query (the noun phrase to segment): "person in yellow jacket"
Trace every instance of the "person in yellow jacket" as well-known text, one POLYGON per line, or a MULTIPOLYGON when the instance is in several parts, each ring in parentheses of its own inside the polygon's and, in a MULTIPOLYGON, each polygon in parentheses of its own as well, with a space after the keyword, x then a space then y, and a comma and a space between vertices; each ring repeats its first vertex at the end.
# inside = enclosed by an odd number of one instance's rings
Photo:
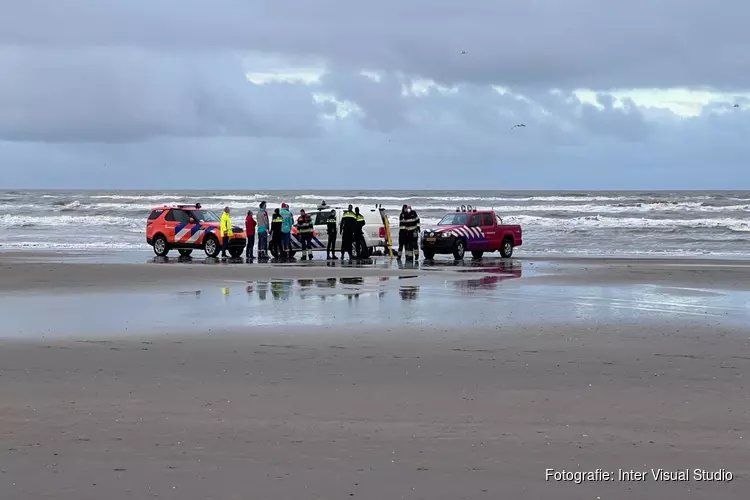
POLYGON ((220 228, 220 232, 222 239, 222 257, 224 258, 228 257, 226 253, 228 249, 229 245, 229 238, 233 235, 231 219, 230 218, 230 207, 225 207, 221 217, 220 228))

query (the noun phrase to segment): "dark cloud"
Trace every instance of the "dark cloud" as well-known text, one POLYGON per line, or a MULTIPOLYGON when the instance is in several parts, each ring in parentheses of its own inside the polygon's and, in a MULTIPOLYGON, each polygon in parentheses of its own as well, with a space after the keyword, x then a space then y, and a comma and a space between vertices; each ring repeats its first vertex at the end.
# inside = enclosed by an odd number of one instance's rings
POLYGON ((351 187, 497 188, 735 188, 750 181, 744 164, 750 154, 748 100, 706 106, 699 117, 687 117, 613 98, 606 89, 686 87, 749 91, 750 57, 746 51, 750 37, 744 25, 750 11, 750 3, 730 0, 718 4, 695 0, 635 0, 603 4, 600 0, 506 0, 377 2, 221 0, 207 2, 168 0, 28 0, 4 3, 0 20, 0 154, 4 186, 145 188, 214 187, 351 187), (245 74, 284 71, 288 65, 328 68, 319 83, 249 83, 245 74), (430 79, 453 87, 449 93, 432 88, 420 93, 407 93, 418 79, 430 79), (338 105, 315 99, 329 94, 359 110, 331 119, 338 105), (596 103, 581 102, 573 91, 579 87, 597 90, 596 103), (362 75, 361 69, 379 73, 378 80, 362 75), (501 95, 491 85, 501 86, 512 91, 501 95), (518 122, 528 126, 510 130, 518 122))
POLYGON ((319 134, 308 138, 266 137, 156 137, 138 142, 110 144, 60 144, 0 143, 0 155, 9 167, 3 178, 8 186, 38 186, 41 178, 51 187, 214 188, 245 186, 249 189, 292 188, 414 188, 583 189, 735 188, 750 181, 745 165, 750 149, 746 138, 750 132, 750 121, 744 108, 712 109, 697 117, 678 117, 670 113, 657 113, 629 102, 616 103, 605 95, 599 96, 600 107, 580 101, 570 93, 531 92, 523 97, 500 93, 486 86, 465 84, 448 93, 432 89, 420 94, 402 95, 388 85, 400 77, 384 75, 387 91, 358 90, 359 75, 338 73, 326 76, 318 86, 291 85, 291 92, 343 93, 350 100, 362 99, 364 107, 375 113, 381 123, 390 124, 387 135, 373 128, 358 115, 324 121, 319 134), (525 122, 526 128, 511 130, 512 124, 525 122))
POLYGON ((157 136, 266 136, 305 137, 316 133, 319 110, 307 88, 285 83, 254 85, 247 81, 243 61, 239 56, 228 54, 166 54, 138 49, 108 48, 60 49, 0 47, 0 139, 24 141, 99 141, 104 142, 135 141, 157 136))
POLYGON ((747 49, 750 36, 744 22, 750 15, 750 3, 742 0, 724 0, 720 4, 703 0, 635 0, 603 3, 599 0, 471 0, 464 2, 429 0, 362 2, 279 0, 216 0, 209 2, 187 2, 179 0, 25 0, 21 2, 5 2, 0 20, 0 44, 56 46, 136 46, 177 50, 251 50, 295 57, 319 57, 338 66, 401 71, 449 83, 468 82, 547 88, 711 87, 735 91, 747 90, 750 59, 747 49))

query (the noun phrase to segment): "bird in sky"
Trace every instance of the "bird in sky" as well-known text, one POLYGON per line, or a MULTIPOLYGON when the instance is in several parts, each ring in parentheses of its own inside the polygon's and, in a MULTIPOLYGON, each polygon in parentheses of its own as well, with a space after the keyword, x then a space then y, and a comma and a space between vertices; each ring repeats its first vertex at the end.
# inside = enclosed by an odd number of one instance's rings
POLYGON ((739 104, 733 104, 735 105, 732 107, 737 108, 739 107, 739 104))
POLYGON ((511 127, 511 131, 512 130, 517 127, 526 127, 526 125, 522 123, 521 124, 517 124, 511 127))
POLYGON ((466 50, 462 50, 461 53, 463 55, 467 54, 467 51, 466 50))

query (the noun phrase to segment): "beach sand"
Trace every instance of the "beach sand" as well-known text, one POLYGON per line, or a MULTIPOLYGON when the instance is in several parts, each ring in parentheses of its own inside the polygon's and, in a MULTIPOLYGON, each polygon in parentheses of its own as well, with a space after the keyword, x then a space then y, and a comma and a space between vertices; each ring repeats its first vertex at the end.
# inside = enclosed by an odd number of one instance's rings
MULTIPOLYGON (((0 498, 8 500, 40 498, 85 499, 167 498, 182 499, 451 499, 513 498, 604 499, 747 499, 750 443, 750 328, 695 316, 638 316, 610 316, 455 326, 417 322, 387 325, 287 326, 213 329, 210 334, 171 332, 114 337, 90 335, 82 339, 0 339, 0 498), (650 469, 725 471, 733 475, 732 482, 654 481, 650 469), (615 473, 615 480, 580 483, 545 481, 546 469, 590 472, 599 469, 615 473), (618 469, 648 472, 644 481, 618 481, 618 469)), ((408 270, 277 266, 165 266, 28 262, 7 255, 0 258, 2 293, 82 292, 126 286, 146 288, 171 283, 262 277, 402 273, 408 270)), ((744 289, 742 263, 678 267, 673 261, 639 263, 639 278, 621 277, 623 262, 586 262, 592 280, 621 288, 642 282, 689 295, 687 276, 699 272, 705 286, 730 292, 744 289)), ((521 291, 528 282, 566 291, 581 280, 580 262, 535 263, 546 271, 501 283, 521 291)), ((457 315, 466 301, 487 299, 456 298, 457 315)), ((517 302, 501 303, 510 315, 517 302)), ((81 320, 98 312, 81 310, 81 320)))

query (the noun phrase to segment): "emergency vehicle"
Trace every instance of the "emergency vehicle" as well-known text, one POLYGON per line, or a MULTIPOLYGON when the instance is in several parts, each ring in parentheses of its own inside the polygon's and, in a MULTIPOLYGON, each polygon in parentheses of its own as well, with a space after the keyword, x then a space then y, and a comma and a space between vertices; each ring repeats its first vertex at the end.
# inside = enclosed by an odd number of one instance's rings
POLYGON ((437 225, 437 227, 423 231, 420 246, 426 259, 432 259, 435 254, 452 254, 456 260, 462 260, 467 249, 475 259, 481 258, 484 253, 498 251, 504 259, 512 256, 514 248, 522 245, 522 230, 520 225, 509 225, 503 224, 502 219, 492 210, 478 210, 470 205, 460 205, 455 212, 445 215, 437 225))
MULTIPOLYGON (((153 208, 146 223, 146 242, 152 246, 156 255, 165 256, 173 249, 177 249, 181 256, 190 256, 194 249, 203 249, 208 257, 216 257, 221 251, 220 217, 211 210, 203 209, 199 203, 193 205, 162 206, 153 208)), ((232 229, 233 233, 229 241, 229 254, 235 258, 241 256, 246 245, 247 241, 244 229, 233 225, 232 229)))
MULTIPOLYGON (((385 221, 387 215, 381 205, 377 205, 373 208, 360 207, 360 212, 366 221, 363 229, 365 244, 363 248, 358 245, 353 245, 353 255, 359 258, 367 258, 371 256, 377 247, 386 247, 387 241, 387 233, 385 221)), ((326 252, 328 240, 327 229, 327 221, 332 209, 336 211, 337 231, 340 227, 343 213, 346 211, 346 207, 327 205, 324 200, 315 210, 305 210, 312 220, 314 232, 310 248, 315 252, 326 252)), ((291 239, 292 255, 302 248, 295 225, 292 230, 291 239)), ((340 254, 343 235, 337 232, 335 251, 340 254)), ((270 249, 273 256, 277 257, 275 249, 270 249)), ((295 223, 298 215, 295 213, 295 223)))

